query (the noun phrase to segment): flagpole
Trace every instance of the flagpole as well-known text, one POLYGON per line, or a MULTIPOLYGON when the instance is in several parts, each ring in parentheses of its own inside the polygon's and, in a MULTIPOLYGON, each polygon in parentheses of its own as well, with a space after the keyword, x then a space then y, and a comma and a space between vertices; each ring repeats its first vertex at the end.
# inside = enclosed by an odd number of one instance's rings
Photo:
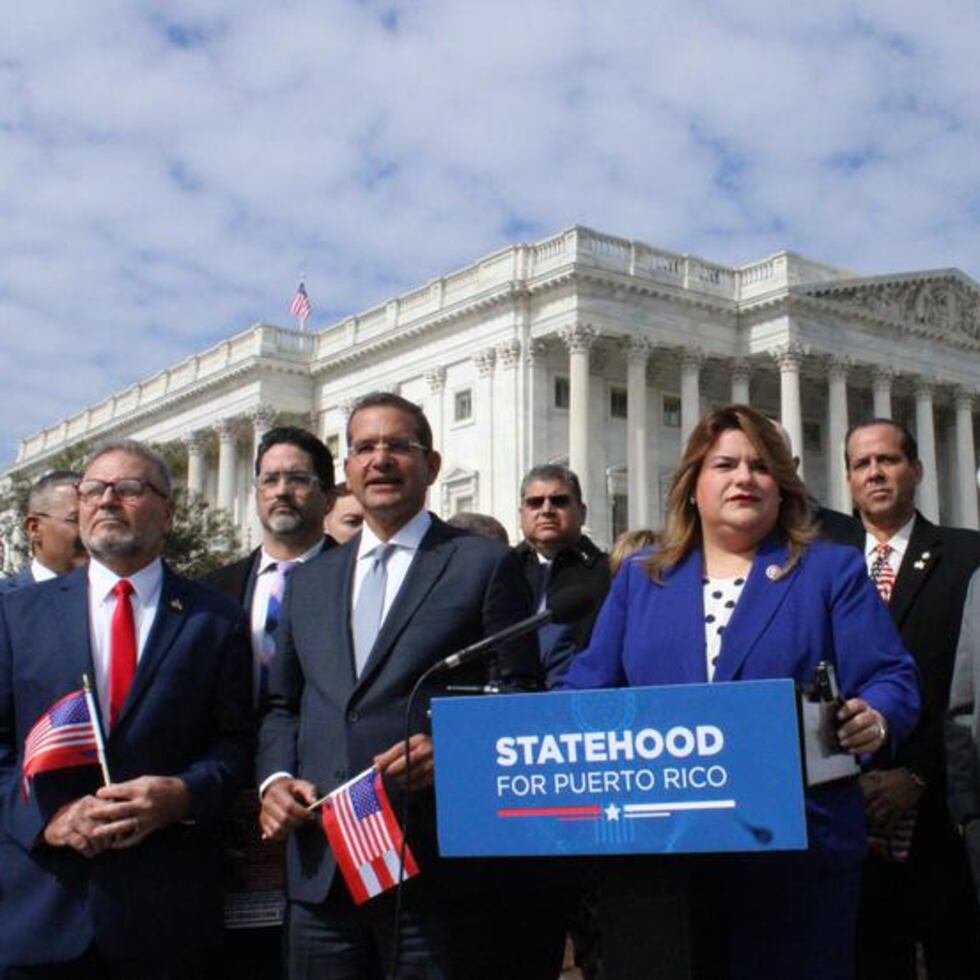
POLYGON ((96 709, 88 674, 86 673, 81 676, 85 700, 90 717, 97 748, 97 754, 105 786, 112 785, 108 768, 100 717, 96 709))

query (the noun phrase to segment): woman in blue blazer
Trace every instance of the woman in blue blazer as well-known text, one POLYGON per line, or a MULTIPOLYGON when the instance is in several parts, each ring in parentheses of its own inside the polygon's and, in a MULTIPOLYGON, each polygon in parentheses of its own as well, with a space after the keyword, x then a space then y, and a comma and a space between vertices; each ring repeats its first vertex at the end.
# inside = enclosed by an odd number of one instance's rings
MULTIPOLYGON (((855 755, 887 753, 913 728, 920 703, 915 669, 856 549, 813 540, 806 491, 781 435, 766 417, 745 406, 732 406, 707 415, 692 433, 670 491, 665 529, 658 548, 636 555, 618 573, 596 624, 589 647, 574 660, 562 686, 570 689, 787 678, 810 684, 820 660, 834 663, 844 703, 838 715, 840 744, 855 755)), ((745 980, 847 980, 851 975, 860 865, 866 838, 862 800, 856 779, 807 790, 808 851, 802 852, 636 862, 655 873, 627 873, 625 918, 647 923, 669 905, 658 877, 676 882, 676 870, 682 866, 693 908, 694 960, 704 968, 697 976, 723 976, 745 980), (642 913, 643 895, 650 900, 648 917, 642 913)), ((660 930, 657 948, 648 953, 662 963, 676 957, 690 924, 660 930)), ((652 930, 628 929, 630 946, 652 930)), ((608 948, 607 959, 615 962, 618 951, 608 948)), ((640 969, 636 976, 663 976, 640 969)))

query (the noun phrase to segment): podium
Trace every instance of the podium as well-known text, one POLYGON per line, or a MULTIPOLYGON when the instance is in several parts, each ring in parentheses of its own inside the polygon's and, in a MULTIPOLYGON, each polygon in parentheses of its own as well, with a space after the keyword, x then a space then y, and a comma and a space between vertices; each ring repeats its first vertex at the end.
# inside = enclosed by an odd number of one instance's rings
POLYGON ((432 705, 439 852, 445 857, 578 855, 785 851, 807 848, 796 693, 792 680, 744 682, 434 699, 432 705))

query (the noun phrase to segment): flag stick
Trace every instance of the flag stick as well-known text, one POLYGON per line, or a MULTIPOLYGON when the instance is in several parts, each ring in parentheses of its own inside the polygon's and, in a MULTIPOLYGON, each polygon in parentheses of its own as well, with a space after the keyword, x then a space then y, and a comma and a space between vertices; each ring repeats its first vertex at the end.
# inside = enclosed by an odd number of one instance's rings
POLYGON ((311 803, 306 808, 308 812, 311 812, 324 804, 329 798, 331 794, 327 794, 311 803))
POLYGON ((107 763, 100 717, 96 709, 88 674, 82 674, 82 681, 85 700, 91 720, 97 748, 97 754, 105 786, 111 785, 111 781, 107 763))

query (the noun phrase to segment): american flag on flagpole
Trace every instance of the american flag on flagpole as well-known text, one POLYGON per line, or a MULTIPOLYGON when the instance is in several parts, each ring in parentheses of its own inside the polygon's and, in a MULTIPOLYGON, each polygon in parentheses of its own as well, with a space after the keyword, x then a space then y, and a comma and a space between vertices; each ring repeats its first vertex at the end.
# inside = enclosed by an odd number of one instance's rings
POLYGON ((303 326, 311 313, 311 304, 304 283, 300 282, 299 286, 290 306, 289 310, 290 314, 300 320, 303 326))
MULTIPOLYGON (((332 792, 323 804, 322 821, 330 845, 355 904, 359 905, 398 884, 403 835, 384 788, 381 774, 371 767, 332 792)), ((420 873, 414 858, 406 845, 403 879, 407 879, 420 873)))
POLYGON ((95 723, 90 707, 90 700, 82 688, 66 695, 49 708, 33 725, 26 738, 22 768, 23 779, 22 788, 25 799, 29 792, 30 782, 37 773, 78 766, 99 764, 99 743, 95 723))

